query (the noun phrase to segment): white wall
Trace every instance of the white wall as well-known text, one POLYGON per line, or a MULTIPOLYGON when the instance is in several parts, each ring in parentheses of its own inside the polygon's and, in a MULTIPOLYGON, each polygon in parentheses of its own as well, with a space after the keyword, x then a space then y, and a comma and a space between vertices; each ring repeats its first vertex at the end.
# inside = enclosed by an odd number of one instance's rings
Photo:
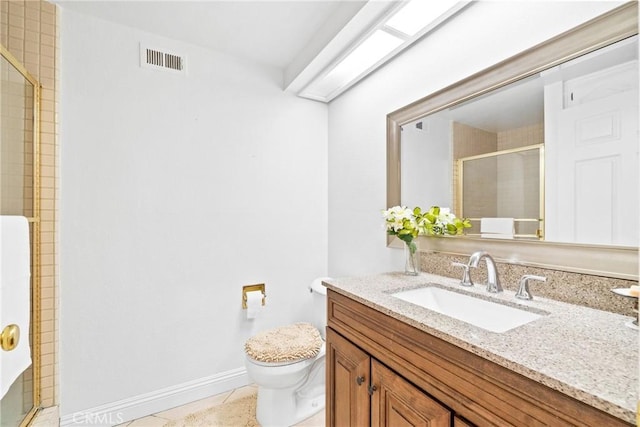
POLYGON ((281 90, 282 72, 194 46, 180 43, 62 9, 61 16, 60 323, 60 405, 64 416, 243 367, 243 341, 256 331, 305 318, 311 298, 307 286, 314 278, 327 273, 327 106, 286 94, 281 90), (188 55, 187 77, 138 67, 138 42, 188 55), (269 308, 263 320, 245 321, 241 307, 241 285, 266 282, 269 308))
POLYGON ((452 160, 451 145, 451 121, 434 115, 420 121, 422 129, 418 128, 412 123, 402 127, 401 146, 401 204, 412 209, 417 206, 425 210, 432 206, 448 207, 452 206, 451 166, 452 160))
POLYGON ((329 274, 335 277, 398 270, 403 266, 402 251, 386 248, 386 238, 380 213, 386 206, 386 115, 395 110, 567 30, 617 6, 620 2, 536 1, 513 1, 509 2, 474 2, 449 24, 439 29, 332 102, 329 107, 329 274))

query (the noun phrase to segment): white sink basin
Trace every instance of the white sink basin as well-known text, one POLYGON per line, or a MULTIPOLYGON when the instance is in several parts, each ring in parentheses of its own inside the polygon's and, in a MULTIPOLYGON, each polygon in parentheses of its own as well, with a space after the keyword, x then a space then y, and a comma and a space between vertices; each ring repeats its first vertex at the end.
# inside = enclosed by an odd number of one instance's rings
POLYGON ((494 302, 432 286, 393 293, 392 296, 417 305, 493 332, 501 333, 533 321, 542 317, 542 315, 494 302))

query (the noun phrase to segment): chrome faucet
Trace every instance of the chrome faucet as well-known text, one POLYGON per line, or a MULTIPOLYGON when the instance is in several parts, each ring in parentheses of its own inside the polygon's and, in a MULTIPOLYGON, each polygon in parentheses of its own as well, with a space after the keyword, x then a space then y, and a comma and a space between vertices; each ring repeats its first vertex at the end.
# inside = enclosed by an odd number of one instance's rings
POLYGON ((460 282, 460 285, 463 286, 469 287, 474 286, 474 285, 471 279, 469 271, 469 266, 470 265, 457 262, 452 262, 452 266, 460 267, 463 268, 463 277, 460 282))
POLYGON ((478 267, 480 260, 484 258, 486 263, 488 280, 487 281, 487 291, 493 293, 498 293, 503 291, 499 278, 498 273, 495 262, 488 252, 484 251, 478 251, 473 253, 470 257, 468 266, 474 268, 478 267))
POLYGON ((529 290, 528 282, 531 280, 546 282, 546 277, 533 275, 523 275, 520 280, 518 289, 515 295, 516 298, 528 300, 534 299, 529 290))

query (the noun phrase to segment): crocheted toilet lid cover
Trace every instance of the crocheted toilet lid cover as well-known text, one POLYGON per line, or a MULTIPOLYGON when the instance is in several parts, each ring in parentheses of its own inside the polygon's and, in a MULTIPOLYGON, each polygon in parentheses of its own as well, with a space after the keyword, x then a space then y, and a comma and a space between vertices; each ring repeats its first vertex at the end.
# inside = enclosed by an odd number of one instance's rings
POLYGON ((253 359, 260 362, 292 362, 298 360, 311 358, 317 356, 322 346, 322 339, 318 330, 312 325, 308 323, 297 323, 290 325, 260 332, 245 342, 245 350, 248 356, 253 359))

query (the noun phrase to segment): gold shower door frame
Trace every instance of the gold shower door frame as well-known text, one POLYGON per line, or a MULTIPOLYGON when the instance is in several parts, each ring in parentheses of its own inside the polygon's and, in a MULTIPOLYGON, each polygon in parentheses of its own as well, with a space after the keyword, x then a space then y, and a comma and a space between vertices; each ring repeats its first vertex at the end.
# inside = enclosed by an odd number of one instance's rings
POLYGON ((31 228, 32 239, 31 246, 31 331, 30 335, 32 352, 33 398, 33 406, 22 421, 20 427, 28 426, 40 408, 41 348, 40 326, 41 314, 40 301, 41 297, 40 282, 40 197, 41 172, 40 159, 40 98, 41 88, 38 82, 26 69, 4 46, 0 45, 0 53, 33 87, 34 100, 33 105, 33 202, 32 217, 27 218, 31 228))

